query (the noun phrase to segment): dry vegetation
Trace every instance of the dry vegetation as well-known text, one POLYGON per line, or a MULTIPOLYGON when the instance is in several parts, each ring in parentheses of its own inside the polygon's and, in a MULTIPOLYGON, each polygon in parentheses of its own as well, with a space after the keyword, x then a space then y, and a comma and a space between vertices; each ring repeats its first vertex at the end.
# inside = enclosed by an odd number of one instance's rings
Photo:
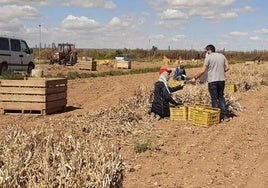
MULTIPOLYGON (((67 118, 46 122, 28 130, 21 129, 18 123, 17 127, 8 127, 1 136, 0 143, 0 187, 122 187, 124 172, 126 168, 124 161, 119 152, 122 145, 132 145, 136 153, 141 153, 147 150, 157 150, 162 143, 158 142, 159 135, 152 124, 153 120, 147 113, 150 106, 150 96, 152 92, 152 88, 148 88, 141 86, 136 90, 134 97, 128 100, 122 100, 119 106, 103 108, 93 113, 89 113, 85 115, 72 115, 67 118), (123 139, 124 135, 132 137, 134 141, 131 143, 123 139), (46 128, 38 129, 41 126, 46 128)), ((261 84, 267 85, 268 73, 268 67, 266 63, 259 65, 252 65, 243 67, 235 65, 228 80, 236 85, 239 92, 258 89, 261 84)), ((192 104, 197 103, 208 104, 210 100, 207 90, 207 85, 186 85, 183 91, 174 95, 185 103, 192 104)), ((242 107, 232 93, 226 92, 226 98, 229 109, 233 114, 242 109, 242 107)))

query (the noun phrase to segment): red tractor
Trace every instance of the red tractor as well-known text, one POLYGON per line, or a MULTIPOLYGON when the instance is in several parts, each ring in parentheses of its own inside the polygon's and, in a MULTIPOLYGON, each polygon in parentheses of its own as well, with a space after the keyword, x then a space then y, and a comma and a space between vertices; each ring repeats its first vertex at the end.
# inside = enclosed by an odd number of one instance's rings
POLYGON ((64 43, 60 43, 59 45, 58 43, 58 48, 56 53, 51 56, 50 60, 50 64, 54 64, 55 62, 60 64, 61 65, 73 65, 77 63, 77 51, 74 44, 64 43))

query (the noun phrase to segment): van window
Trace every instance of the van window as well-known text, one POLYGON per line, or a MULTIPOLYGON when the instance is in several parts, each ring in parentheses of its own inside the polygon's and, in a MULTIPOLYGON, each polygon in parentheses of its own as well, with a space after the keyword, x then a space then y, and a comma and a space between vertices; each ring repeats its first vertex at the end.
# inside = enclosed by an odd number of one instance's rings
POLYGON ((9 42, 7 38, 0 37, 0 50, 9 50, 9 42))
POLYGON ((15 51, 20 52, 21 50, 20 40, 12 39, 11 40, 11 51, 15 51))
POLYGON ((28 46, 26 42, 25 41, 21 41, 21 48, 23 52, 30 54, 30 51, 28 46))

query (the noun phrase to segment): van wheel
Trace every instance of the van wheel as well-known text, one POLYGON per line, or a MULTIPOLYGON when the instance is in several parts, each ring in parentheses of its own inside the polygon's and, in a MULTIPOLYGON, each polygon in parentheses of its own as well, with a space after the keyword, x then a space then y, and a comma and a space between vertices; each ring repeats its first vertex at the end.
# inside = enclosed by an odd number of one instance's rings
POLYGON ((27 74, 30 75, 31 75, 32 71, 34 68, 35 67, 31 64, 28 65, 27 74))
POLYGON ((6 63, 2 64, 0 66, 0 74, 7 72, 7 70, 8 68, 6 63))

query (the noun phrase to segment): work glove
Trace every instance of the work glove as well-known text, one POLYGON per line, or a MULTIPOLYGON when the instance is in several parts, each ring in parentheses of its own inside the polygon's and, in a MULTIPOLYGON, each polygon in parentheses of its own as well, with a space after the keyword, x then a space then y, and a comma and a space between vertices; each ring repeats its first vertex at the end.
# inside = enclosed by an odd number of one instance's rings
POLYGON ((176 99, 176 106, 183 105, 182 101, 180 99, 176 99))
POLYGON ((178 86, 179 89, 183 89, 184 85, 185 84, 182 84, 178 86))
POLYGON ((184 104, 181 102, 176 102, 176 106, 180 106, 184 104))

